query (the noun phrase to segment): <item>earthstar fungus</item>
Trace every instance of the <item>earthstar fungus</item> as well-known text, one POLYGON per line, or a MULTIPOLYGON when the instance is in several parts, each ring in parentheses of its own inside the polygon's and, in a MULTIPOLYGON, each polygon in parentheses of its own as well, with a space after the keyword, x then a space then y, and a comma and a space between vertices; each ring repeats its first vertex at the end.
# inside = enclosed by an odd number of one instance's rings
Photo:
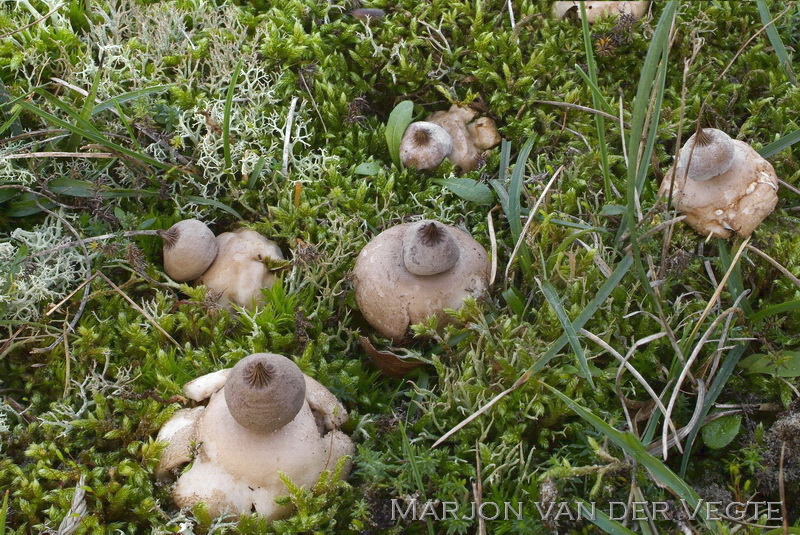
MULTIPOLYGON (((187 384, 193 394, 204 393, 211 397, 207 406, 180 410, 159 430, 158 441, 169 441, 156 471, 157 477, 166 478, 181 466, 193 461, 192 466, 178 477, 172 494, 177 506, 184 508, 204 502, 213 518, 225 514, 242 515, 256 512, 271 520, 282 518, 291 513, 291 507, 277 505, 274 498, 289 494, 277 471, 284 472, 296 485, 313 486, 323 471, 333 469, 341 457, 354 454, 354 446, 350 438, 338 429, 348 419, 345 409, 326 388, 301 372, 294 362, 278 354, 258 353, 244 358, 227 373, 215 372, 187 384)), ((350 468, 349 462, 344 469, 345 477, 350 468)))
POLYGON ((447 111, 436 111, 425 120, 411 123, 406 130, 401 141, 399 152, 404 166, 422 170, 435 170, 446 156, 462 173, 477 169, 483 152, 499 144, 501 139, 493 119, 486 117, 476 118, 478 111, 455 104, 447 111))
MULTIPOLYGON (((647 11, 649 5, 649 1, 586 1, 585 4, 587 20, 588 23, 594 23, 599 17, 603 16, 619 14, 626 14, 636 19, 641 18, 647 11)), ((574 12, 580 20, 581 15, 580 4, 578 0, 570 1, 557 1, 553 2, 553 16, 558 19, 564 19, 574 12)))
POLYGON ((662 197, 668 197, 672 188, 672 199, 676 208, 686 216, 686 222, 702 235, 728 239, 735 233, 743 237, 749 236, 755 229, 774 209, 777 203, 778 179, 772 165, 747 144, 741 141, 732 139, 725 133, 717 129, 705 128, 692 135, 681 150, 678 161, 665 175, 659 192, 662 197))
POLYGON ((283 260, 283 255, 277 244, 251 229, 242 228, 232 232, 221 233, 216 239, 218 250, 216 258, 207 271, 198 278, 197 282, 220 296, 219 304, 229 308, 231 303, 247 309, 252 309, 263 300, 261 288, 270 288, 274 282, 275 276, 266 263, 270 260, 283 260))
POLYGON ((358 305, 366 320, 380 333, 396 342, 404 340, 410 325, 421 322, 431 315, 437 315, 441 321, 449 321, 443 309, 459 309, 466 297, 480 297, 488 289, 489 267, 486 250, 465 231, 431 220, 424 220, 416 223, 408 223, 391 227, 374 238, 360 251, 354 270, 354 283, 358 305))

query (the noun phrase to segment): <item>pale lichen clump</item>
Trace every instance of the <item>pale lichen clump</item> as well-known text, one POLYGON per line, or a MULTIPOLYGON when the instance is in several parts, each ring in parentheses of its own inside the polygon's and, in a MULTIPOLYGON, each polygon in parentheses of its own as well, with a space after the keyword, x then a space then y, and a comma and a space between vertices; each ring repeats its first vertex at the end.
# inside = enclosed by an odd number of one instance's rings
POLYGON ((28 255, 48 250, 62 243, 68 237, 64 235, 61 222, 54 218, 47 218, 43 223, 32 230, 16 229, 10 234, 10 240, 0 243, 0 318, 27 321, 38 318, 40 314, 40 305, 49 302, 56 302, 66 296, 72 289, 82 274, 80 267, 86 261, 79 248, 70 248, 43 255, 15 266, 14 261, 20 253, 20 248, 25 247, 28 255))

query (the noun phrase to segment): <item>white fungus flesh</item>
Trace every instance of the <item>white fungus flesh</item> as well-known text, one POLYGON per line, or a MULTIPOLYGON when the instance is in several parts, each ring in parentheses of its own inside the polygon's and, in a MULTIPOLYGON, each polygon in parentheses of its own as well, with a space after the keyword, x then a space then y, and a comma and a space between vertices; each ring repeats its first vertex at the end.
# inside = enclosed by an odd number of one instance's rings
POLYGON ((283 260, 283 255, 276 243, 250 229, 243 228, 235 231, 221 234, 216 239, 219 249, 215 260, 208 269, 197 281, 219 296, 219 305, 230 308, 231 303, 251 310, 263 301, 262 289, 271 287, 274 282, 275 276, 268 266, 269 260, 283 260))
MULTIPOLYGON (((593 23, 599 18, 604 16, 625 14, 636 19, 641 18, 647 11, 649 5, 649 1, 585 1, 587 23, 593 23)), ((578 0, 571 0, 569 1, 559 1, 553 2, 553 16, 558 19, 562 19, 574 13, 579 18, 581 17, 580 4, 578 0)))

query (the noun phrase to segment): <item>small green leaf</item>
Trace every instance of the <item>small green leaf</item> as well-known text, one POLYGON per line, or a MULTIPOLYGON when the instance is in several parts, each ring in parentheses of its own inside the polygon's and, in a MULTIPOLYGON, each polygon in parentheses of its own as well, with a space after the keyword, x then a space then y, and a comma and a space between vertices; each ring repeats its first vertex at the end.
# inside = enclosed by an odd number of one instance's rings
POLYGON ((709 447, 713 449, 719 449, 728 445, 736 436, 740 429, 742 417, 738 415, 730 415, 719 418, 703 426, 701 431, 704 443, 709 447))
POLYGON ((516 315, 521 316, 524 312, 525 308, 525 304, 520 296, 519 291, 514 288, 510 288, 502 292, 502 296, 508 305, 513 311, 516 315))
POLYGON ((157 220, 157 218, 149 218, 141 223, 138 227, 139 230, 144 230, 148 229, 153 226, 153 225, 157 220))
POLYGON ((800 352, 784 350, 771 355, 759 354, 753 354, 742 360, 739 364, 741 368, 745 369, 747 374, 751 374, 760 373, 779 377, 788 378, 800 377, 800 352))
POLYGON ((393 161, 398 168, 401 167, 401 163, 399 153, 399 146, 406 129, 413 119, 413 103, 410 101, 401 101, 391 112, 388 119, 385 131, 385 136, 389 152, 393 161))
POLYGON ((373 176, 379 173, 381 169, 381 165, 376 162, 372 161, 373 162, 364 162, 360 164, 354 169, 354 173, 360 175, 373 176))
POLYGON ((203 205, 212 206, 220 209, 225 211, 241 220, 243 220, 242 216, 235 210, 229 206, 214 199, 208 199, 196 196, 185 196, 185 200, 199 205, 203 205))
POLYGON ((90 182, 79 180, 64 178, 58 178, 51 180, 48 184, 48 189, 55 193, 77 197, 90 198, 95 196, 96 190, 96 185, 90 182))
POLYGON ((250 173, 248 179, 247 188, 252 190, 256 187, 259 178, 261 174, 266 163, 266 158, 263 156, 259 158, 259 159, 254 167, 250 173))
POLYGON ((450 178, 446 179, 438 179, 433 181, 440 184, 458 196, 468 201, 478 204, 491 204, 494 200, 494 196, 491 189, 485 184, 472 179, 462 178, 450 178))
POLYGON ((604 205, 599 213, 600 216, 606 217, 622 215, 627 212, 627 208, 624 206, 613 204, 604 205))

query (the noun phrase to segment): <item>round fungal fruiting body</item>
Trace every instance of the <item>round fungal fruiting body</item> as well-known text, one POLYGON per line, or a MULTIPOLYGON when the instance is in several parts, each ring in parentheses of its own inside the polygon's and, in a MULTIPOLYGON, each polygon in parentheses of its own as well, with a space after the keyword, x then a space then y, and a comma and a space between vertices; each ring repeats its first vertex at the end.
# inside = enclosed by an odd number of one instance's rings
POLYGON ((442 160, 450 154, 453 148, 450 136, 441 126, 425 121, 419 121, 409 124, 403 136, 399 149, 400 158, 404 166, 420 170, 434 170, 441 164, 442 160))
POLYGON ((406 338, 409 326, 423 321, 434 314, 443 322, 449 321, 444 309, 460 309, 466 297, 481 297, 488 288, 489 266, 486 250, 463 230, 429 220, 417 223, 397 225, 381 233, 362 249, 357 259, 354 271, 354 283, 358 305, 365 319, 380 333, 398 343, 406 338), (431 236, 435 231, 435 240, 431 236))
POLYGON ((407 270, 413 274, 421 276, 430 276, 449 270, 456 264, 459 258, 459 250, 457 242, 445 225, 432 220, 425 220, 411 225, 406 231, 403 237, 403 262, 407 270))
POLYGON ((449 134, 452 142, 452 150, 448 158, 462 173, 472 171, 478 167, 483 151, 491 148, 498 144, 501 139, 494 122, 491 118, 485 117, 475 119, 478 112, 470 108, 453 104, 448 111, 437 111, 430 115, 427 120, 440 126, 449 134))
POLYGON ((218 247, 213 232, 201 221, 194 219, 187 219, 177 223, 165 231, 158 231, 164 243, 163 247, 164 269, 169 277, 178 282, 183 282, 195 279, 204 273, 214 261, 218 252, 218 247))
POLYGON ((734 160, 734 142, 726 133, 717 129, 708 128, 700 130, 689 138, 680 152, 677 173, 686 174, 687 178, 697 181, 705 181, 722 174, 729 170, 734 160))
POLYGON ((500 135, 497 130, 495 121, 489 117, 481 117, 466 126, 470 136, 475 147, 480 150, 487 150, 497 145, 502 141, 500 135))
POLYGON ((302 407, 305 396, 305 382, 303 374, 295 363, 284 356, 268 353, 257 353, 244 358, 232 369, 225 384, 225 399, 232 416, 241 426, 260 432, 271 432, 281 428, 295 417, 302 407))
MULTIPOLYGON (((676 208, 686 217, 686 222, 702 235, 728 239, 735 234, 745 237, 750 235, 761 222, 774 210, 778 200, 778 180, 772 165, 747 144, 738 140, 731 140, 732 154, 730 163, 722 162, 711 173, 727 166, 725 171, 718 174, 702 180, 692 179, 681 165, 682 159, 666 173, 659 192, 661 196, 668 197, 672 186, 672 198, 676 208)), ((689 169, 691 174, 700 147, 696 146, 689 169)), ((685 145, 681 154, 688 149, 685 145)))

